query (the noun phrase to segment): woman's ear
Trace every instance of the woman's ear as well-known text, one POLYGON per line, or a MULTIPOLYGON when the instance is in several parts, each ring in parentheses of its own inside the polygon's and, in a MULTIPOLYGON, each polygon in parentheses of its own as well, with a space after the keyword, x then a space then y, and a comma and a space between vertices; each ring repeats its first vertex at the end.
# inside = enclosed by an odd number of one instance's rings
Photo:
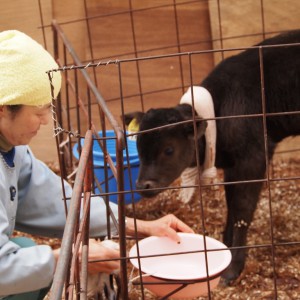
POLYGON ((5 111, 5 106, 4 105, 0 105, 0 117, 2 117, 5 111))

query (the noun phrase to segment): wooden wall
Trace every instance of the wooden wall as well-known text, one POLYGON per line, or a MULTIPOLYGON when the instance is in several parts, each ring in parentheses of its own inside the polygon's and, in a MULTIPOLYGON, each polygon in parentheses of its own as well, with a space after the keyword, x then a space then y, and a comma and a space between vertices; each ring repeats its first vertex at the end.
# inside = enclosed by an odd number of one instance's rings
MULTIPOLYGON (((53 0, 0 0, 0 30, 17 29, 23 31, 44 45, 52 53, 52 33, 50 27, 41 28, 42 20, 45 25, 49 25, 52 19, 56 19, 61 23, 63 28, 81 60, 88 61, 92 58, 87 37, 86 21, 84 19, 86 13, 95 19, 90 20, 94 56, 98 59, 125 58, 130 56, 134 57, 130 14, 123 14, 119 13, 129 9, 129 1, 123 0, 112 1, 108 0, 53 0)), ((300 7, 300 1, 296 0, 248 0, 238 1, 232 0, 220 1, 216 0, 200 1, 186 5, 184 0, 177 0, 180 38, 182 43, 181 51, 189 51, 195 49, 208 49, 213 46, 209 43, 203 43, 188 47, 183 45, 199 37, 203 41, 215 38, 214 48, 240 47, 249 46, 260 41, 263 36, 258 34, 264 31, 275 32, 299 27, 300 7), (223 43, 218 40, 222 35, 223 43), (253 36, 244 37, 253 34, 253 36)), ((173 3, 169 0, 142 1, 138 0, 131 0, 134 11, 135 32, 137 39, 138 56, 154 55, 177 52, 178 47, 154 50, 152 48, 175 44, 174 36, 175 24, 170 6, 154 8, 163 5, 173 3), (152 10, 145 9, 153 6, 152 10)), ((159 83, 163 86, 171 86, 172 82, 171 78, 177 67, 173 62, 166 60, 164 66, 160 65, 153 69, 147 69, 147 63, 143 68, 143 91, 149 90, 159 83)), ((56 148, 52 130, 52 124, 42 129, 38 137, 32 141, 31 146, 37 157, 45 161, 56 161, 56 148)), ((113 84, 114 72, 107 69, 106 75, 101 77, 101 92, 106 99, 116 97, 113 84)), ((198 70, 198 75, 199 80, 208 73, 221 58, 219 53, 215 56, 207 55, 201 61, 201 66, 198 70)), ((132 69, 125 80, 128 85, 126 91, 133 94, 138 92, 135 70, 132 69)), ((150 98, 146 107, 164 104, 171 105, 163 100, 155 102, 150 98)), ((110 102, 110 109, 118 115, 119 109, 117 102, 110 102)), ((128 109, 136 108, 136 101, 128 103, 128 109)), ((178 91, 170 101, 178 102, 178 91)))

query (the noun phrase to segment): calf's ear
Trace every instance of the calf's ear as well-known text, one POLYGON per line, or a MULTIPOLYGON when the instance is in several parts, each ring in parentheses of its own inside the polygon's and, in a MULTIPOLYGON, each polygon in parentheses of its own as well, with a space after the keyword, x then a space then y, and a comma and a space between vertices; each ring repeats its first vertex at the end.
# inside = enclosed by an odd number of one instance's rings
MULTIPOLYGON (((201 138, 205 133, 207 126, 207 121, 199 117, 198 117, 195 119, 196 123, 196 135, 197 139, 201 138)), ((192 122, 185 126, 185 131, 188 136, 189 137, 194 139, 195 138, 194 129, 194 123, 192 122)))
POLYGON ((145 113, 143 112, 135 111, 137 112, 133 112, 125 114, 120 118, 124 121, 125 125, 127 125, 128 126, 133 119, 136 119, 136 121, 139 125, 145 113))

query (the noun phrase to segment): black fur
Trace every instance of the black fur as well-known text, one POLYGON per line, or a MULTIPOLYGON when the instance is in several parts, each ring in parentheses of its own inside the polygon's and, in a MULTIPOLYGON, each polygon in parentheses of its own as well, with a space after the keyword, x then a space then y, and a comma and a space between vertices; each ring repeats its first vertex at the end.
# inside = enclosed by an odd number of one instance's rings
MULTIPOLYGON (((161 129, 148 132, 137 136, 137 144, 140 160, 139 175, 136 184, 136 188, 145 190, 140 192, 143 196, 148 197, 154 196, 160 192, 159 188, 166 187, 179 177, 183 170, 188 166, 192 166, 196 164, 195 155, 194 124, 190 121, 192 117, 192 107, 185 104, 173 108, 151 109, 144 116, 140 124, 140 131, 144 131, 156 127, 164 126, 161 129), (172 124, 175 126, 167 126, 172 124)), ((199 137, 203 136, 207 123, 197 116, 195 126, 199 137)), ((200 156, 203 158, 203 154, 200 156)))
MULTIPOLYGON (((272 158, 276 145, 286 137, 300 134, 300 114, 285 115, 270 115, 266 116, 267 151, 265 151, 264 126, 264 119, 260 116, 237 118, 230 118, 217 121, 216 167, 224 169, 224 181, 229 182, 266 179, 266 158, 272 158)), ((140 171, 137 185, 141 190, 142 196, 152 196, 160 192, 151 189, 160 188, 166 186, 179 176, 185 168, 195 165, 194 123, 184 125, 139 135, 137 141, 140 160, 140 171)), ((259 52, 258 47, 254 47, 221 62, 201 84, 210 92, 213 98, 216 117, 262 114, 263 109, 259 52)), ((300 111, 300 46, 264 47, 270 45, 300 43, 300 29, 268 39, 257 46, 262 46, 264 83, 265 109, 267 113, 294 112, 300 111)), ((227 246, 232 247, 245 246, 248 228, 252 220, 263 182, 247 183, 225 185, 228 212, 226 227, 224 233, 224 241, 227 246)), ((192 108, 185 105, 180 105, 174 108, 149 110, 141 119, 140 129, 144 130, 176 122, 192 119, 192 108)), ((233 257, 232 263, 222 276, 229 281, 238 277, 244 267, 246 250, 242 249, 232 250, 233 257)), ((200 160, 203 161, 204 143, 203 130, 197 130, 200 160)))

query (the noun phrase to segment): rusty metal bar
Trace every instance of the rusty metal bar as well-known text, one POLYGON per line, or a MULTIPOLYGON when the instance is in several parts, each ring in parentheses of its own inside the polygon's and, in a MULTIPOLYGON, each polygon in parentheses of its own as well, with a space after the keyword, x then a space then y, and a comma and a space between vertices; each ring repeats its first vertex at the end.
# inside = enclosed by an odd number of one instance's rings
POLYGON ((69 210, 62 241, 59 259, 58 260, 51 290, 50 300, 60 300, 63 290, 64 283, 66 278, 68 267, 71 257, 72 253, 72 249, 74 229, 78 221, 79 215, 79 210, 81 201, 82 193, 82 182, 83 182, 90 153, 92 145, 92 133, 89 129, 86 134, 79 163, 78 170, 75 181, 71 200, 69 210))
MULTIPOLYGON (((58 95, 58 100, 54 103, 54 89, 52 85, 51 86, 51 94, 53 99, 52 100, 53 113, 55 117, 53 119, 54 124, 54 128, 56 128, 58 124, 59 119, 57 119, 57 117, 59 118, 60 117, 59 112, 57 114, 57 109, 54 110, 57 104, 57 101, 60 103, 60 95, 58 95)), ((55 136, 56 142, 57 152, 58 154, 59 164, 61 167, 64 166, 63 154, 60 150, 60 149, 59 145, 61 141, 61 137, 58 135, 55 136)), ((58 39, 57 32, 53 31, 54 51, 54 57, 56 61, 58 61, 59 53, 58 39)), ((67 174, 62 174, 61 179, 63 198, 66 199, 66 196, 63 182, 64 176, 67 174)), ((67 208, 66 203, 64 203, 65 213, 67 213, 67 208)), ((48 73, 48 76, 51 83, 51 75, 52 74, 48 73)), ((65 169, 66 168, 61 168, 63 173, 65 169)))
MULTIPOLYGON (((120 257, 127 257, 126 244, 126 233, 125 212, 125 208, 124 193, 119 193, 118 196, 118 201, 119 211, 118 209, 119 217, 119 234, 121 238, 119 242, 120 246, 120 257)), ((124 190, 124 179, 123 166, 124 168, 123 161, 123 150, 117 143, 116 146, 117 168, 122 171, 119 173, 117 185, 118 185, 118 191, 124 190)), ((122 300, 128 300, 128 291, 127 268, 127 263, 126 259, 120 261, 121 285, 122 294, 123 298, 122 300)), ((120 93, 121 100, 123 93, 121 75, 121 65, 119 65, 120 93)), ((121 135, 119 138, 123 138, 121 135)))
MULTIPOLYGON (((202 194, 202 188, 200 174, 198 171, 198 182, 201 183, 197 186, 199 194, 200 214, 202 216, 204 216, 204 206, 202 194)), ((209 272, 208 259, 207 248, 206 237, 204 233, 204 238, 203 240, 205 261, 206 275, 208 279, 209 277, 209 272)), ((194 93, 192 88, 192 92, 191 94, 192 98, 193 116, 192 115, 194 131, 195 136, 197 135, 196 118, 195 112, 194 93)), ((190 86, 194 86, 193 79, 192 56, 193 55, 189 55, 189 64, 190 86)), ((195 138, 196 162, 197 167, 200 169, 199 150, 198 144, 197 142, 197 138, 195 138)), ((211 290, 209 280, 207 282, 208 295, 208 299, 211 300, 211 290)), ((200 218, 202 219, 201 224, 203 232, 207 232, 204 218, 200 218)))
MULTIPOLYGON (((106 149, 106 145, 105 130, 103 133, 104 137, 100 139, 97 131, 91 119, 91 113, 90 106, 87 110, 78 92, 78 76, 75 77, 75 84, 74 86, 66 74, 66 83, 71 90, 73 90, 76 96, 77 104, 76 106, 77 126, 80 127, 80 118, 79 109, 87 119, 90 125, 89 135, 93 135, 97 138, 105 156, 105 161, 107 161, 110 166, 113 173, 116 178, 119 192, 124 190, 123 167, 123 151, 125 143, 124 133, 116 120, 108 109, 104 100, 85 69, 81 69, 73 68, 77 75, 76 70, 80 72, 84 79, 88 89, 88 96, 90 99, 90 91, 93 93, 100 108, 100 113, 102 128, 105 128, 104 116, 108 120, 111 125, 116 137, 116 149, 117 165, 115 166, 109 154, 106 149)), ((119 210, 119 221, 121 220, 119 227, 119 233, 120 239, 125 241, 120 246, 120 256, 126 258, 125 220, 125 210, 124 193, 120 193, 118 196, 119 210)), ((53 25, 53 29, 62 41, 65 49, 67 49, 73 60, 75 65, 81 65, 80 61, 58 24, 54 20, 53 25)), ((122 291, 123 298, 126 293, 127 289, 127 279, 126 275, 127 269, 127 263, 125 258, 121 262, 121 281, 126 283, 121 287, 126 291, 122 291)), ((75 256, 78 249, 78 243, 81 237, 83 239, 84 255, 87 256, 88 246, 87 240, 88 232, 78 239, 78 235, 76 239, 75 256)), ((54 290, 62 291, 58 287, 58 285, 63 285, 63 280, 58 281, 56 278, 53 289, 54 290)), ((66 252, 63 259, 65 267, 70 261, 70 252, 67 256, 66 252)), ((79 168, 84 168, 79 165, 75 180, 75 184, 78 184, 78 178, 82 177, 78 173, 83 171, 79 168)), ((107 205, 107 219, 109 225, 110 211, 108 205, 108 197, 104 197, 107 205)), ((82 282, 81 297, 85 297, 84 293, 86 284, 86 279, 82 282)), ((56 276, 61 276, 66 280, 66 275, 60 268, 56 271, 61 274, 56 276)), ((73 266, 70 276, 72 277, 71 284, 75 285, 74 278, 74 268, 73 266)), ((81 163, 81 157, 86 150, 82 149, 79 163, 81 163)), ((72 265, 74 266, 76 259, 73 255, 72 265)), ((81 274, 86 275, 86 267, 81 274)), ((68 125, 68 130, 72 130, 70 125, 68 125)), ((108 227, 108 234, 110 237, 110 230, 108 227)), ((90 178, 86 180, 89 182, 93 179, 90 178)), ((66 251, 70 251, 70 248, 66 248, 66 251)), ((90 100, 89 101, 88 105, 91 105, 90 100)), ((59 72, 63 70, 55 70, 59 72)), ((69 119, 67 124, 70 124, 69 119)), ((86 140, 84 146, 85 148, 86 140)))
MULTIPOLYGON (((86 291, 87 291, 88 278, 87 273, 88 275, 88 262, 89 242, 89 238, 90 216, 90 209, 91 189, 93 181, 93 165, 92 161, 93 157, 92 152, 90 150, 86 172, 84 180, 84 214, 87 216, 84 218, 85 226, 83 227, 82 250, 82 260, 81 258, 82 263, 80 283, 81 296, 80 297, 81 300, 87 300, 87 295, 86 291)), ((93 142, 90 148, 93 149, 93 142)))
MULTIPOLYGON (((122 130, 117 122, 106 105, 104 99, 95 85, 85 70, 82 70, 82 74, 88 86, 96 97, 98 103, 101 107, 106 117, 109 121, 112 126, 113 126, 114 130, 122 132, 122 130)), ((82 64, 76 53, 72 47, 66 36, 64 34, 57 22, 54 20, 52 23, 53 28, 55 29, 65 45, 68 49, 69 52, 74 60, 74 62, 77 66, 82 65, 82 64)), ((76 67, 72 68, 76 70, 76 67)))
POLYGON ((271 242, 272 246, 271 248, 272 258, 271 256, 273 272, 274 291, 274 295, 276 299, 278 294, 277 287, 277 283, 276 264, 275 260, 274 233, 274 224, 272 210, 271 194, 270 179, 269 166, 268 143, 267 121, 266 112, 267 111, 266 106, 265 84, 264 67, 263 48, 259 47, 258 51, 259 57, 260 77, 261 87, 261 93, 262 111, 263 115, 262 119, 263 123, 264 147, 266 168, 266 178, 268 193, 269 210, 270 218, 270 226, 271 242))
MULTIPOLYGON (((116 143, 119 144, 119 142, 124 150, 125 145, 124 140, 125 142, 123 131, 119 124, 111 113, 106 104, 105 101, 95 85, 84 68, 80 69, 88 87, 94 94, 100 109, 101 120, 103 120, 105 116, 108 120, 116 134, 116 143)), ((75 52, 70 43, 64 34, 60 27, 54 19, 53 24, 54 31, 63 41, 64 45, 68 50, 74 60, 75 65, 72 69, 76 70, 78 66, 82 65, 82 64, 75 52)), ((77 84, 73 85, 68 79, 68 86, 71 87, 75 94, 79 106, 86 117, 88 121, 89 119, 88 112, 85 108, 82 100, 78 95, 77 84)), ((107 161, 116 179, 119 172, 117 172, 115 167, 110 157, 106 152, 106 147, 99 142, 99 144, 107 158, 107 161)), ((91 128, 94 134, 99 137, 96 129, 92 121, 91 123, 91 128)), ((77 108, 77 120, 78 126, 80 126, 79 115, 78 106, 77 108)), ((105 124, 106 123, 102 122, 102 126, 105 133, 105 124)), ((67 70, 68 68, 64 66, 62 69, 67 70)), ((71 130, 70 126, 68 126, 68 130, 71 130)))

